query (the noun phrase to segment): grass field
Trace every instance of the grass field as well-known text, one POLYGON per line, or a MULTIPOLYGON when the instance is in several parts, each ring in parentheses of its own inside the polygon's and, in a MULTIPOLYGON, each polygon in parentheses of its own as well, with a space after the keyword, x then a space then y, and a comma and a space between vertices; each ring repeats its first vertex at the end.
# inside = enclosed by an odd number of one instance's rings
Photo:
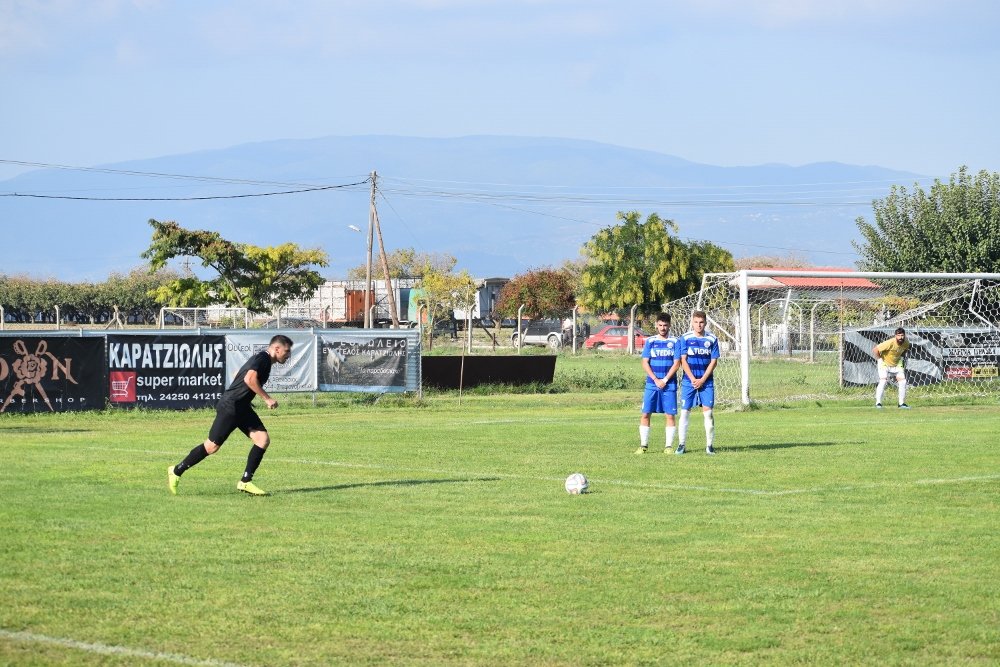
MULTIPOLYGON (((274 441, 255 480, 273 495, 257 499, 234 492, 249 444, 238 434, 217 454, 184 476, 178 497, 167 494, 164 470, 204 438, 212 416, 208 411, 0 415, 0 588, 0 665, 158 665, 499 664, 503 665, 746 664, 994 665, 1000 663, 1000 453, 1000 406, 932 403, 912 393, 913 411, 872 410, 869 398, 717 413, 717 456, 706 457, 700 417, 692 420, 688 455, 636 455, 639 393, 615 390, 534 395, 429 394, 422 400, 387 396, 374 403, 355 397, 295 397, 265 417, 274 441), (589 475, 592 493, 576 497, 565 494, 561 482, 574 470, 589 475)), ((663 442, 657 419, 652 445, 663 442)), ((602 374, 616 366, 601 360, 602 374)))

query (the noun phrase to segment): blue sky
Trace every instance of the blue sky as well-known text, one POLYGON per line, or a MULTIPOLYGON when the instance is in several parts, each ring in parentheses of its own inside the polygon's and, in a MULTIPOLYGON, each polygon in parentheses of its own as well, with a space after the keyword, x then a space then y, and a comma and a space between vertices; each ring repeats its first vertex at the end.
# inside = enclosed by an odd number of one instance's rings
MULTIPOLYGON (((973 169, 1000 169, 1000 135, 994 127, 998 98, 1000 4, 984 0, 944 3, 934 0, 749 1, 439 0, 36 0, 0 0, 0 159, 87 166, 275 139, 370 134, 446 137, 480 134, 570 137, 646 149, 718 165, 835 161, 885 166, 945 178, 963 164, 973 169)), ((24 168, 0 164, 0 179, 16 175, 24 168)))

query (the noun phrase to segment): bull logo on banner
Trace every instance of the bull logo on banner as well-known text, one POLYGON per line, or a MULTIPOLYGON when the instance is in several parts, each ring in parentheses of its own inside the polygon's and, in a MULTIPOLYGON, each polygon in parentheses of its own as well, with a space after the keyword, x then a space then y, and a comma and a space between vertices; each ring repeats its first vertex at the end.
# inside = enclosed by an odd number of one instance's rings
MULTIPOLYGON (((42 384, 49 367, 49 359, 52 363, 52 380, 59 380, 59 370, 64 371, 66 379, 75 384, 78 382, 70 374, 71 359, 60 360, 48 351, 48 343, 44 340, 39 341, 34 352, 29 352, 22 339, 13 343, 13 350, 21 357, 10 364, 17 380, 0 409, 0 413, 4 412, 16 397, 26 398, 26 389, 31 386, 43 400, 51 412, 55 410, 42 384)), ((4 360, 0 358, 0 382, 9 376, 11 369, 4 360)))

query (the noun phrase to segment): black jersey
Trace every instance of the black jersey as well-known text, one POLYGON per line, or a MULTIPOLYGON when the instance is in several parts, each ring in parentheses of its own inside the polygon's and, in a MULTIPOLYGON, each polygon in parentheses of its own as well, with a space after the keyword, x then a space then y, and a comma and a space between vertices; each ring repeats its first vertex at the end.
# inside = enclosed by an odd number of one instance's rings
POLYGON ((240 408, 249 407, 255 395, 256 395, 245 382, 246 374, 251 370, 256 370, 259 383, 263 387, 269 378, 272 364, 271 358, 266 350, 262 350, 250 358, 238 371, 231 385, 223 394, 220 400, 220 405, 225 404, 240 408))

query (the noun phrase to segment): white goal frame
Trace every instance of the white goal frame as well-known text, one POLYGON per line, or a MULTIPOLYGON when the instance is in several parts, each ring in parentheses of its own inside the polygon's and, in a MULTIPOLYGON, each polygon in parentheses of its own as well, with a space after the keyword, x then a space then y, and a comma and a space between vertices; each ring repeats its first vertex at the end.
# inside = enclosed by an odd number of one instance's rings
MULTIPOLYGON (((836 358, 839 369, 832 379, 842 391, 836 396, 861 395, 857 390, 852 394, 843 387, 862 387, 871 381, 845 382, 845 366, 852 372, 859 367, 867 379, 875 374, 875 365, 870 353, 872 337, 888 338, 897 325, 909 330, 935 326, 935 336, 979 336, 988 341, 990 358, 1000 355, 1000 273, 866 272, 820 269, 749 269, 736 272, 704 274, 700 292, 664 305, 664 309, 672 314, 676 331, 682 332, 688 325, 687 319, 694 310, 706 311, 709 329, 718 335, 724 356, 716 373, 717 401, 720 396, 720 381, 730 402, 734 402, 738 377, 739 403, 748 407, 754 402, 752 364, 779 359, 753 347, 763 345, 768 332, 787 342, 789 360, 793 350, 800 355, 795 361, 815 362, 815 342, 825 338, 828 346, 821 354, 828 364, 836 358), (783 313, 784 325, 770 325, 767 332, 760 312, 768 307, 783 313), (805 287, 778 287, 781 278, 820 279, 805 287), (874 305, 895 299, 906 305, 879 311, 874 305), (799 331, 794 333, 788 325, 790 312, 798 321, 799 331), (872 296, 859 295, 858 283, 866 283, 872 296), (844 312, 854 306, 853 319, 845 319, 844 312), (762 303, 765 294, 778 297, 762 303), (981 303, 988 307, 980 313, 977 308, 981 303), (834 322, 839 308, 840 323, 834 322), (796 337, 797 347, 790 342, 796 337)), ((975 370, 988 371, 983 380, 941 383, 940 392, 983 393, 997 389, 997 364, 975 370)), ((807 393, 801 398, 815 398, 807 393)))
POLYGON ((158 319, 158 325, 160 329, 168 329, 175 326, 186 329, 194 329, 202 327, 220 328, 223 323, 228 323, 230 326, 224 328, 245 329, 250 329, 250 316, 247 308, 237 307, 209 306, 211 307, 161 307, 158 319), (181 320, 182 324, 167 324, 168 315, 181 320))

